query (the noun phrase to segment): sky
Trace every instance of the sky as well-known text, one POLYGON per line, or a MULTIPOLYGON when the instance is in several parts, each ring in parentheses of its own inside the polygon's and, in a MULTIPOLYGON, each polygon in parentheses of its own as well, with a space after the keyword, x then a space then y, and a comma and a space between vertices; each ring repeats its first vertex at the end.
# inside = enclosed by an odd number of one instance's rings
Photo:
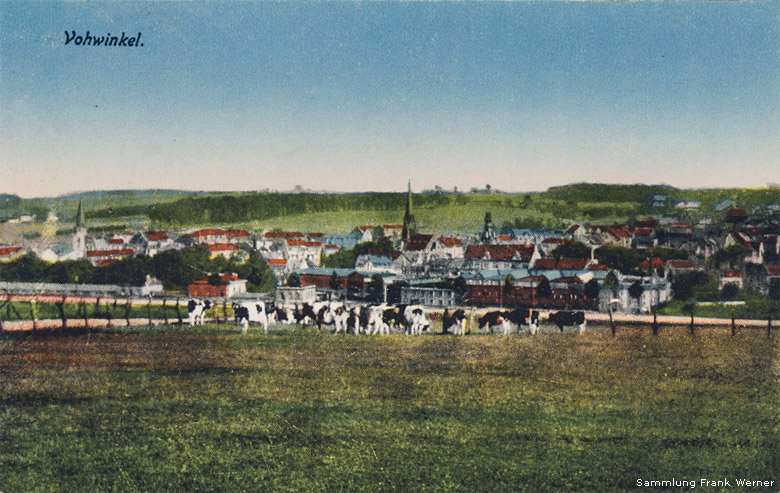
POLYGON ((747 2, 238 2, 0 2, 0 193, 37 197, 100 189, 289 190, 298 185, 308 189, 338 191, 402 191, 411 179, 413 189, 485 187, 522 193, 575 182, 670 184, 681 188, 760 187, 780 181, 780 0, 747 2), (80 34, 141 36, 142 47, 113 47, 66 44, 66 32, 80 34))

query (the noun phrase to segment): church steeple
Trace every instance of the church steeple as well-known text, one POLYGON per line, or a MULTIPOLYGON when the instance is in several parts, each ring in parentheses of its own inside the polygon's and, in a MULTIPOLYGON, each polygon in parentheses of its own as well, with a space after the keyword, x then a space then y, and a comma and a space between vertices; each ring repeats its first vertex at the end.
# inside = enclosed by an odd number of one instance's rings
POLYGON ((402 231, 402 241, 405 248, 408 241, 416 232, 416 224, 412 210, 412 200, 411 183, 409 179, 405 212, 402 231))
POLYGON ((79 202, 76 216, 75 231, 72 240, 72 248, 77 254, 79 258, 86 258, 86 243, 87 231, 82 204, 81 200, 79 202))

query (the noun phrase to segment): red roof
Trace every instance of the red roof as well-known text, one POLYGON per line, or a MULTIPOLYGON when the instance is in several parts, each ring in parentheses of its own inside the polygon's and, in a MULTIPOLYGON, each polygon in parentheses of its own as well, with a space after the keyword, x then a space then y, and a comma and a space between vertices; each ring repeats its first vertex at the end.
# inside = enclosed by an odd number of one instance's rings
POLYGON ((400 257, 401 253, 400 251, 385 251, 369 250, 362 253, 365 255, 376 255, 388 257, 393 260, 395 260, 400 257))
POLYGON ((266 238, 303 238, 304 234, 300 232, 268 232, 264 234, 266 238))
POLYGON ((634 225, 637 228, 654 228, 658 225, 657 221, 653 220, 646 220, 642 221, 636 221, 634 225))
POLYGON ((728 271, 724 273, 723 277, 742 277, 743 273, 740 271, 728 271))
POLYGON ((0 256, 7 256, 20 251, 23 247, 0 247, 0 256))
POLYGON ((585 269, 590 260, 591 259, 563 258, 558 259, 552 258, 543 258, 537 260, 533 267, 536 270, 580 270, 585 269))
POLYGON ((219 236, 228 235, 228 232, 226 230, 214 228, 208 228, 204 229, 201 229, 192 233, 186 234, 182 236, 192 238, 197 238, 211 236, 219 236))
POLYGON ((426 234, 415 234, 408 240, 406 250, 409 251, 423 251, 430 241, 434 235, 426 234))
POLYGON ((361 226, 359 227, 360 231, 364 232, 370 229, 374 229, 376 227, 374 226, 361 226))
POLYGON ((118 259, 100 259, 96 261, 97 266, 98 265, 105 265, 115 263, 121 261, 118 259))
POLYGON ((465 256, 468 259, 478 259, 483 258, 487 254, 490 259, 499 261, 512 260, 517 254, 525 261, 530 261, 535 249, 533 245, 515 244, 505 244, 503 245, 471 245, 467 248, 465 256))
POLYGON ((563 277, 556 279, 550 282, 557 283, 575 283, 580 284, 584 282, 579 277, 573 276, 569 276, 567 277, 563 277))
POLYGON ((529 276, 519 279, 519 281, 540 281, 547 278, 545 277, 547 276, 539 275, 537 276, 529 276))
POLYGON ((463 245, 462 241, 456 238, 452 237, 441 237, 437 240, 445 246, 448 247, 462 246, 463 245))
POLYGON ((228 251, 235 251, 239 250, 239 247, 235 245, 226 243, 218 243, 216 244, 209 245, 209 249, 211 253, 217 252, 228 251))
POLYGON ((556 245, 570 244, 575 243, 571 240, 564 239, 558 238, 545 238, 542 243, 547 244, 558 244, 556 245))
MULTIPOLYGON (((219 278, 221 281, 228 282, 241 280, 238 276, 231 273, 225 273, 219 274, 219 278)), ((210 276, 205 277, 192 282, 191 284, 209 285, 210 276)))
POLYGON ((109 250, 91 250, 86 252, 87 258, 94 257, 110 257, 118 255, 134 255, 135 251, 131 248, 123 248, 125 249, 109 250))
POLYGON ((515 237, 511 235, 498 235, 497 239, 500 241, 511 241, 515 239, 515 237))
POLYGON ((308 241, 300 239, 296 239, 292 240, 287 240, 287 246, 296 246, 315 247, 322 246, 322 242, 318 241, 308 241))
POLYGON ((686 260, 670 260, 666 263, 670 266, 674 268, 693 268, 694 266, 695 265, 691 262, 686 260))
POLYGON ((639 264, 639 268, 661 268, 665 267, 665 263, 662 259, 658 258, 654 258, 652 259, 645 259, 639 264))
POLYGON ((247 237, 251 236, 250 235, 246 230, 228 230, 227 233, 230 238, 247 237))
POLYGON ((588 270, 591 271, 606 271, 610 270, 608 266, 607 265, 594 263, 590 265, 588 270))
POLYGON ((330 249, 339 249, 340 247, 338 245, 328 244, 323 246, 325 247, 323 248, 330 249))
POLYGON ((745 210, 739 209, 730 209, 727 213, 726 215, 730 217, 739 216, 747 216, 747 212, 745 210))
POLYGON ((635 236, 649 236, 653 233, 653 229, 651 228, 637 228, 635 232, 635 236))
POLYGON ((620 227, 604 227, 602 230, 611 234, 618 239, 629 238, 632 236, 624 228, 620 227))
POLYGON ((383 229, 387 230, 388 229, 402 229, 403 227, 403 225, 399 224, 385 224, 387 225, 383 225, 383 229))
POLYGON ((287 259, 282 258, 276 259, 278 258, 273 258, 267 260, 268 265, 286 265, 288 261, 287 259))
POLYGON ((311 238, 320 238, 324 236, 323 233, 307 233, 307 236, 311 238))
POLYGON ((144 234, 149 241, 163 241, 168 239, 168 234, 163 231, 146 231, 144 234))
POLYGON ((780 276, 780 265, 767 265, 766 268, 770 275, 775 276, 780 276))
POLYGON ((108 241, 109 244, 124 244, 124 240, 121 238, 110 238, 108 241))
POLYGON ((573 233, 577 231, 580 227, 580 225, 575 224, 568 228, 567 233, 573 233))

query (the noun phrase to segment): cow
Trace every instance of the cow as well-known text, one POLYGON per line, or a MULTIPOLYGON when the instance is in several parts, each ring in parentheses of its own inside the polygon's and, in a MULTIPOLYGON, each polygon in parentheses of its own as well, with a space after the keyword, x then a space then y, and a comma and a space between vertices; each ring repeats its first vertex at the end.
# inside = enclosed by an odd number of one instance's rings
POLYGON ((190 299, 187 306, 189 315, 188 320, 190 326, 199 325, 203 325, 204 321, 204 314, 211 306, 210 300, 190 299))
POLYGON ((407 306, 404 310, 404 316, 406 320, 406 325, 407 327, 405 333, 415 335, 421 335, 423 331, 428 331, 430 327, 430 322, 421 307, 417 306, 407 306))
POLYGON ((334 332, 346 331, 347 319, 349 315, 345 307, 340 303, 335 303, 322 305, 317 312, 317 320, 318 326, 321 330, 323 324, 334 326, 334 332))
POLYGON ((385 335, 389 334, 389 325, 384 322, 384 313, 386 309, 386 304, 381 304, 379 305, 372 305, 368 306, 368 320, 366 326, 366 333, 385 335), (369 327, 371 327, 371 331, 369 333, 369 327))
POLYGON ((287 325, 288 324, 292 324, 295 319, 293 310, 289 308, 285 309, 279 308, 277 307, 273 313, 273 318, 279 323, 287 325))
POLYGON ((478 325, 480 329, 487 327, 492 331, 492 327, 499 325, 501 326, 502 335, 509 335, 511 330, 510 320, 511 312, 503 311, 492 311, 487 313, 478 319, 478 325))
POLYGON ((581 311, 577 312, 565 311, 560 311, 558 312, 550 313, 549 320, 557 326, 562 333, 564 326, 579 326, 579 332, 584 332, 586 325, 585 314, 581 311))
POLYGON ((294 316, 296 323, 305 325, 312 324, 316 321, 317 315, 312 305, 308 303, 304 303, 301 305, 296 305, 294 316))
POLYGON ((453 335, 463 335, 466 316, 465 311, 461 309, 457 309, 451 315, 446 309, 442 317, 443 325, 443 332, 447 333, 449 328, 453 326, 453 335))
POLYGON ((406 329, 406 319, 404 315, 404 311, 407 305, 400 305, 396 307, 390 307, 385 309, 382 316, 383 321, 388 327, 395 328, 400 328, 402 327, 406 329))
POLYGON ((536 334, 538 326, 539 312, 534 310, 533 311, 527 308, 518 308, 506 313, 509 320, 517 325, 519 331, 521 326, 527 325, 531 334, 536 334))
POLYGON ((244 302, 239 304, 233 303, 234 314, 236 321, 240 324, 242 333, 246 334, 250 322, 258 323, 263 326, 264 332, 268 332, 269 323, 267 311, 264 303, 260 301, 255 302, 244 302))

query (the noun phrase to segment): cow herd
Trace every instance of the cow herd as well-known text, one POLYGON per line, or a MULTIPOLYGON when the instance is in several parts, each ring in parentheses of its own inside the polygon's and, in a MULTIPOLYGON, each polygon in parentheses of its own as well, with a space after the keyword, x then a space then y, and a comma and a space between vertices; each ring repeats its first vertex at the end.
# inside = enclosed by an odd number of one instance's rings
MULTIPOLYGON (((386 335, 392 333, 402 333, 410 335, 420 335, 431 332, 431 320, 422 306, 413 305, 363 304, 348 304, 341 302, 325 302, 303 303, 288 307, 276 307, 261 301, 245 301, 232 303, 233 313, 242 333, 246 333, 250 324, 258 324, 267 333, 270 325, 288 325, 293 324, 330 329, 333 333, 372 334, 386 335)), ((519 308, 511 310, 498 310, 486 312, 477 318, 473 313, 470 317, 464 309, 446 310, 441 315, 443 334, 464 335, 467 326, 472 327, 475 319, 478 329, 496 330, 503 335, 510 335, 515 327, 518 333, 525 331, 533 335, 538 332, 542 315, 539 311, 526 308, 519 308)), ((584 312, 559 311, 547 314, 547 320, 558 327, 561 333, 565 327, 577 326, 582 333, 586 326, 584 312)), ((212 306, 208 300, 191 299, 188 304, 189 325, 203 325, 205 311, 212 306)))

